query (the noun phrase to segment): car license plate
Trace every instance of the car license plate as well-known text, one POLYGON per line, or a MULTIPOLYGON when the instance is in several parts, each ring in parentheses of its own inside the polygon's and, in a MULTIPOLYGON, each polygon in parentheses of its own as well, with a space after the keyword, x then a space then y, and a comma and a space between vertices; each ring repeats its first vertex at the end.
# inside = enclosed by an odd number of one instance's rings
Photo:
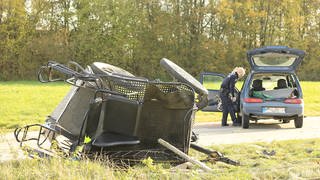
POLYGON ((285 108, 279 107, 262 107, 262 113, 285 113, 285 108))

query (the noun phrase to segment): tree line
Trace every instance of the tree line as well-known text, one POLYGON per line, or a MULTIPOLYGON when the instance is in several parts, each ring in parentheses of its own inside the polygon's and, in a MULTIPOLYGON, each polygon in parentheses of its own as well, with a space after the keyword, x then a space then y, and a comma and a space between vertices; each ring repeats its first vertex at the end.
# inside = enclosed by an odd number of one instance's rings
POLYGON ((38 68, 49 60, 53 60, 63 63, 72 60, 76 61, 83 65, 98 61, 104 62, 118 66, 138 76, 153 78, 166 78, 165 73, 159 65, 159 60, 163 57, 169 58, 195 76, 204 71, 210 71, 226 73, 238 66, 249 67, 246 57, 246 51, 254 48, 271 45, 283 45, 304 50, 308 53, 298 71, 301 80, 320 80, 320 63, 318 58, 320 53, 320 0, 314 0, 187 0, 0 0, 0 80, 35 79, 35 75, 38 68))

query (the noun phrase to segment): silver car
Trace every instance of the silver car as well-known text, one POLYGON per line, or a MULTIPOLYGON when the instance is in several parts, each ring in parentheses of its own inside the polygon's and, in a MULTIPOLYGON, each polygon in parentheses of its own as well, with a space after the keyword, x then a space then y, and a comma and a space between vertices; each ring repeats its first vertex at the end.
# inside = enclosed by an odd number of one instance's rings
MULTIPOLYGON (((295 70, 304 58, 305 52, 301 50, 285 47, 287 46, 270 46, 252 50, 247 52, 248 61, 251 67, 250 71, 244 81, 241 90, 237 90, 237 101, 234 106, 242 123, 242 128, 249 128, 250 120, 255 121, 272 118, 287 123, 294 119, 295 128, 301 128, 303 125, 303 117, 304 109, 303 94, 297 75, 295 74, 295 70)), ((206 72, 201 74, 201 82, 209 90, 209 104, 203 111, 217 112, 221 111, 219 107, 219 88, 225 75, 216 73, 206 72)))

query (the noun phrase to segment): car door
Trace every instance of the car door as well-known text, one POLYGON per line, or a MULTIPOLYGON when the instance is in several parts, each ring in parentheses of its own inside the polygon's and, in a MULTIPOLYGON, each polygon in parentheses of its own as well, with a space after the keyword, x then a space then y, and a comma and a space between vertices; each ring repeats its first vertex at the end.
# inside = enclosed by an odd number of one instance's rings
MULTIPOLYGON (((223 74, 216 73, 212 72, 204 72, 200 74, 200 81, 203 86, 208 90, 208 106, 203 109, 202 110, 202 111, 213 112, 220 112, 222 111, 222 107, 219 104, 220 100, 219 93, 222 82, 226 76, 223 74)), ((236 94, 237 100, 234 104, 234 107, 237 113, 239 110, 239 105, 238 107, 239 101, 239 92, 237 88, 235 92, 236 94)))
POLYGON ((225 76, 224 74, 215 73, 211 72, 202 72, 200 76, 200 81, 204 87, 208 90, 208 100, 209 98, 208 106, 203 109, 202 110, 202 111, 217 112, 221 111, 220 109, 219 111, 218 105, 220 100, 219 95, 220 86, 225 76))

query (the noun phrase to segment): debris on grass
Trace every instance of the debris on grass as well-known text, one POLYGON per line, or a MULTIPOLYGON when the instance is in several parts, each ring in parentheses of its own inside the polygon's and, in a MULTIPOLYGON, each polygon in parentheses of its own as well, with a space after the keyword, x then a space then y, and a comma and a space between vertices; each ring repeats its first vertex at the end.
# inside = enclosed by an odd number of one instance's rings
POLYGON ((265 155, 269 156, 273 156, 277 153, 276 152, 275 150, 267 151, 269 150, 264 150, 261 152, 265 155))

